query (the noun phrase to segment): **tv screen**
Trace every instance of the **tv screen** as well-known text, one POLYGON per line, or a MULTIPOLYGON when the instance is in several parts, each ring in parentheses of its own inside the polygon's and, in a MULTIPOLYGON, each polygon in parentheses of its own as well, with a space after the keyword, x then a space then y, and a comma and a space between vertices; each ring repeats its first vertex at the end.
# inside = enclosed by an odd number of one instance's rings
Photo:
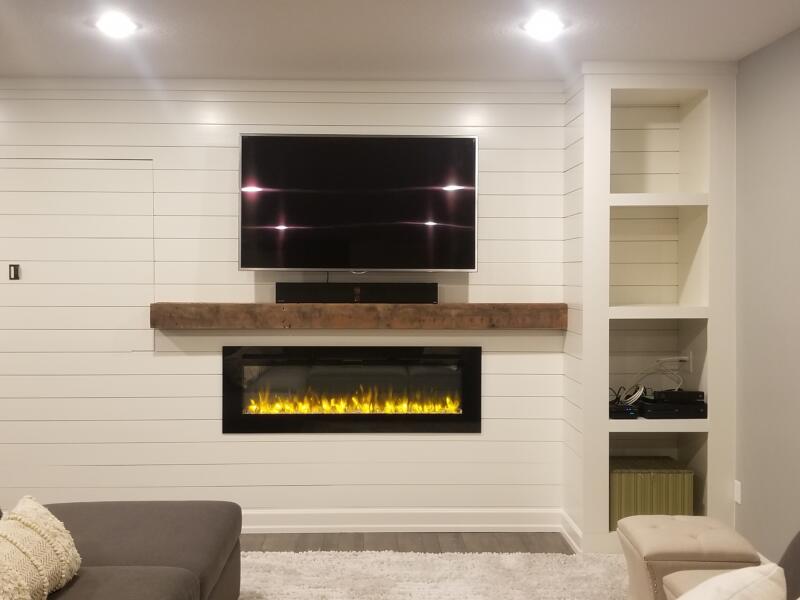
POLYGON ((476 265, 476 138, 468 137, 278 135, 249 135, 241 137, 240 266, 244 269, 333 270, 472 271, 476 265))

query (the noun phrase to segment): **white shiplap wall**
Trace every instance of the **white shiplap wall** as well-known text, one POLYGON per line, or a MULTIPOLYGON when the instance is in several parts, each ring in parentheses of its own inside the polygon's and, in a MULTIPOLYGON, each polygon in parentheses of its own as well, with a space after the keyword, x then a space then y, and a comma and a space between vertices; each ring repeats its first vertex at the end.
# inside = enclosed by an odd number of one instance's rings
POLYGON ((679 297, 679 208, 674 206, 659 207, 612 207, 610 225, 610 305, 645 304, 677 304, 679 297))
POLYGON ((564 492, 565 532, 576 544, 580 541, 583 516, 582 498, 583 460, 583 337, 582 333, 583 309, 583 283, 582 279, 583 249, 583 174, 584 153, 583 134, 584 97, 582 80, 577 80, 569 90, 566 104, 565 127, 564 266, 565 299, 568 304, 568 329, 565 335, 564 354, 565 365, 564 378, 565 417, 564 472, 564 492))
POLYGON ((574 406, 564 400, 564 339, 560 333, 404 333, 310 332, 266 336, 263 332, 182 333, 150 331, 147 306, 152 301, 273 301, 275 280, 318 280, 325 274, 241 272, 236 268, 238 134, 245 132, 466 134, 480 136, 479 270, 476 274, 380 275, 371 280, 437 280, 444 301, 561 301, 564 297, 566 255, 571 286, 578 259, 564 244, 564 175, 564 96, 557 84, 499 84, 171 81, 155 89, 124 81, 30 81, 0 80, 0 261, 22 263, 22 281, 0 280, 0 502, 6 506, 27 492, 44 501, 207 498, 233 500, 243 505, 247 529, 558 528, 563 500, 563 445, 575 437, 574 406), (472 344, 484 346, 484 420, 482 435, 221 435, 220 346, 230 344, 472 344))

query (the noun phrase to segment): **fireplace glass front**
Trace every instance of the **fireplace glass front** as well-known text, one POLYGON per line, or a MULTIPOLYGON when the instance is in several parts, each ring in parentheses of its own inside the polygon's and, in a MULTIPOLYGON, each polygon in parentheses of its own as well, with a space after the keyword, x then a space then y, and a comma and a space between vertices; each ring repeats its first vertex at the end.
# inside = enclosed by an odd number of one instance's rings
POLYGON ((223 433, 281 432, 288 433, 381 432, 480 432, 480 385, 481 349, 476 347, 223 347, 223 433))

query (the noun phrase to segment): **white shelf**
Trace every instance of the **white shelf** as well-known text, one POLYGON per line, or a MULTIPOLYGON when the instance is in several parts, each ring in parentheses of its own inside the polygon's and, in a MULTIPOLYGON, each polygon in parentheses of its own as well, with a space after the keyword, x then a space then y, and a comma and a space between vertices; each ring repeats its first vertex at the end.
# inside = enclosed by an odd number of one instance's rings
POLYGON ((707 319, 709 315, 709 310, 707 306, 698 306, 667 304, 657 305, 622 305, 609 307, 609 319, 707 319))
POLYGON ((708 193, 679 193, 611 193, 609 196, 609 202, 610 206, 704 206, 708 205, 708 193))
POLYGON ((609 419, 609 432, 616 433, 686 433, 708 432, 710 429, 710 424, 708 419, 647 419, 640 418, 636 419, 609 419))

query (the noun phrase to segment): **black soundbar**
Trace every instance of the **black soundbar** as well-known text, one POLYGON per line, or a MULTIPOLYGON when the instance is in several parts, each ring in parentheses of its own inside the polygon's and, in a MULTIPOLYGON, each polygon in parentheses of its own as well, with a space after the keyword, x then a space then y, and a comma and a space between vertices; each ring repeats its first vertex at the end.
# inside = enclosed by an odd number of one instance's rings
POLYGON ((438 284, 434 283, 303 283, 277 282, 276 287, 276 303, 391 303, 438 304, 438 284))

